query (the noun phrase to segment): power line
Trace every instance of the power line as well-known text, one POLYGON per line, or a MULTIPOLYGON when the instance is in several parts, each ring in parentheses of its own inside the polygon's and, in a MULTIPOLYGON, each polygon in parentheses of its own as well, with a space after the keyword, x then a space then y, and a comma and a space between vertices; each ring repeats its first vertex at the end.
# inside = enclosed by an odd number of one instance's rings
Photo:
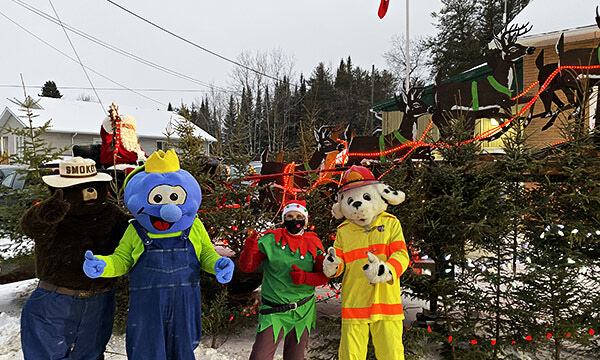
MULTIPOLYGON (((150 67, 174 76, 211 89, 216 89, 223 92, 232 93, 238 95, 238 91, 233 91, 211 84, 176 71, 138 56, 120 48, 110 44, 74 27, 63 22, 62 26, 74 33, 86 39, 121 55, 132 59, 150 67)), ((57 20, 50 15, 20 0, 13 0, 16 4, 21 6, 27 10, 55 24, 60 24, 57 20)))
POLYGON ((111 0, 106 0, 110 3, 115 6, 145 22, 175 37, 189 44, 221 59, 248 70, 276 81, 283 81, 276 77, 272 76, 231 59, 217 53, 195 43, 156 24, 151 21, 116 3, 111 0))
MULTIPOLYGON (((0 15, 2 16, 35 38, 54 50, 58 52, 72 61, 77 62, 77 60, 47 42, 16 22, 0 11, 0 15)), ((159 101, 145 95, 123 85, 94 70, 86 66, 85 67, 89 70, 97 75, 114 84, 122 88, 130 91, 140 96, 157 103, 164 106, 168 106, 167 105, 159 101)))
MULTIPOLYGON (((128 91, 132 90, 136 91, 157 92, 210 92, 210 90, 204 89, 175 89, 153 88, 119 88, 99 87, 94 88, 100 91, 128 91)), ((91 87, 65 86, 60 86, 60 89, 71 90, 92 90, 91 87)), ((0 88, 22 88, 22 85, 4 84, 0 84, 0 88)), ((26 88, 39 88, 43 86, 27 85, 26 88)))
POLYGON ((69 42, 71 47, 74 52, 81 67, 85 74, 85 75, 89 82, 104 112, 105 111, 106 111, 104 106, 102 103, 101 99, 98 94, 94 87, 93 83, 87 72, 85 67, 82 62, 66 30, 62 24, 62 23, 56 10, 52 2, 52 0, 48 0, 60 24, 63 31, 69 42))

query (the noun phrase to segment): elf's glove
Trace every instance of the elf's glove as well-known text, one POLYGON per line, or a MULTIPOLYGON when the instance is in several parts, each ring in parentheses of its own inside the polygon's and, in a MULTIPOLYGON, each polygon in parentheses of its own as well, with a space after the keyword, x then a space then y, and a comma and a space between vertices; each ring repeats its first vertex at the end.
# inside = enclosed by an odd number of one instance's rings
POLYGON ((214 268, 216 273, 216 277, 219 283, 224 284, 230 282, 232 278, 234 270, 234 264, 232 260, 227 257, 222 257, 217 260, 214 268))
POLYGON ((330 279, 323 274, 323 273, 318 271, 314 272, 307 272, 301 269, 295 265, 291 265, 293 270, 290 273, 292 281, 295 285, 299 285, 304 284, 312 286, 319 286, 325 284, 330 279))
POLYGON ((40 220, 46 223, 51 224, 55 224, 63 220, 70 208, 70 203, 63 200, 63 193, 62 189, 57 189, 51 197, 43 201, 38 204, 39 210, 38 212, 40 220))
POLYGON ((327 251, 328 254, 323 262, 323 272, 326 276, 331 278, 337 274, 341 261, 336 255, 334 247, 329 247, 327 251))
POLYGON ((372 252, 367 252, 369 263, 363 266, 363 270, 365 275, 371 284, 378 283, 385 283, 392 280, 392 274, 387 264, 379 259, 372 252))
POLYGON ((239 266, 242 271, 249 273, 255 270, 266 257, 266 255, 261 252, 258 247, 258 242, 259 232, 253 231, 251 235, 245 240, 243 250, 240 255, 239 260, 239 266))
POLYGON ((87 250, 85 254, 85 260, 83 266, 83 270, 86 275, 92 279, 100 277, 103 273, 106 266, 107 265, 105 261, 97 258, 90 250, 87 250))

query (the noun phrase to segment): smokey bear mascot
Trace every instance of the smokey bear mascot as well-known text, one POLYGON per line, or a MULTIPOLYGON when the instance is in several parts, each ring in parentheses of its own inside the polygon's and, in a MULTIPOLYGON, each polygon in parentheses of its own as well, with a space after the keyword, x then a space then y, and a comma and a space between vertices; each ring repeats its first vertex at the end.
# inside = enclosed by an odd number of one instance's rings
POLYGON ((101 253, 110 253, 115 249, 128 225, 129 217, 116 206, 107 201, 108 183, 113 179, 110 175, 96 172, 94 160, 76 157, 60 163, 58 175, 43 176, 43 180, 49 187, 52 196, 27 209, 21 220, 21 227, 24 233, 35 241, 35 262, 39 284, 25 303, 21 319, 21 337, 23 353, 26 360, 54 359, 87 360, 101 359, 112 332, 115 303, 114 279, 89 279, 82 270, 85 251, 89 249, 101 253))

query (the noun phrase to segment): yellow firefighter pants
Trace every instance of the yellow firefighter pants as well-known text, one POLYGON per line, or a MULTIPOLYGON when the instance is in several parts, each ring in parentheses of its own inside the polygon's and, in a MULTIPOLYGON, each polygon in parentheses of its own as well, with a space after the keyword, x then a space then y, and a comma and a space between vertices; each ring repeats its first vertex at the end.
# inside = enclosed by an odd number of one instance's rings
POLYGON ((339 360, 362 360, 366 359, 367 349, 370 331, 372 340, 375 349, 375 353, 378 360, 404 360, 404 349, 402 341, 403 327, 403 323, 401 320, 391 321, 380 320, 370 323, 346 323, 342 322, 339 356, 339 360))

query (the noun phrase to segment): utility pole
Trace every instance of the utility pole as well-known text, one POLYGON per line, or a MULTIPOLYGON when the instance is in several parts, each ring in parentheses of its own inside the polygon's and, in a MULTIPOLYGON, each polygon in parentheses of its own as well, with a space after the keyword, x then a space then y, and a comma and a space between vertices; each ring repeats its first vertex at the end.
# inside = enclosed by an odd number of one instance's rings
MULTIPOLYGON (((373 108, 374 102, 374 73, 375 67, 373 63, 372 67, 371 78, 371 109, 373 108)), ((370 114, 370 128, 369 130, 373 129, 374 119, 373 120, 374 116, 372 112, 370 114)))
POLYGON ((504 27, 506 27, 507 23, 507 0, 504 0, 504 6, 503 23, 504 27))

